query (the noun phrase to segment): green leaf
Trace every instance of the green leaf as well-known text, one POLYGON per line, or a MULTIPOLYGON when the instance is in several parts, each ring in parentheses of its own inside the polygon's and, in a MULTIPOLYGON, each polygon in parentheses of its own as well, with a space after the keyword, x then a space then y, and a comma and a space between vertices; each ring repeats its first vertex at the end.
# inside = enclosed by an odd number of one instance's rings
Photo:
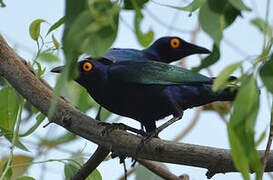
POLYGON ((23 134, 19 135, 19 137, 23 137, 27 136, 31 134, 36 130, 46 117, 44 114, 40 113, 39 114, 36 118, 37 121, 36 122, 32 127, 23 134))
POLYGON ((249 180, 249 174, 250 172, 248 166, 248 160, 246 155, 245 155, 243 147, 242 148, 241 143, 236 135, 236 134, 230 125, 228 125, 228 130, 230 146, 232 147, 231 150, 231 156, 232 154, 233 161, 237 170, 241 172, 245 180, 249 180))
POLYGON ((124 0, 124 6, 123 8, 128 10, 137 9, 142 9, 147 2, 149 1, 147 0, 124 0))
POLYGON ((64 24, 65 18, 63 17, 61 18, 50 27, 47 33, 47 35, 51 32, 59 27, 63 24, 64 24))
POLYGON ((141 12, 142 11, 136 10, 134 20, 134 24, 136 36, 139 43, 144 47, 146 47, 153 41, 154 37, 154 32, 151 30, 150 30, 146 33, 144 33, 141 31, 140 24, 143 18, 143 16, 141 12))
MULTIPOLYGON (((65 175, 65 179, 68 180, 78 171, 80 167, 79 166, 74 164, 75 163, 67 163, 66 165, 65 163, 64 171, 65 175)), ((85 179, 88 180, 102 180, 102 176, 101 175, 97 169, 96 169, 85 179)))
POLYGON ((120 8, 117 4, 108 0, 103 1, 96 1, 92 3, 90 8, 80 13, 74 21, 64 39, 64 46, 63 44, 65 54, 70 54, 69 56, 73 56, 71 54, 78 54, 85 53, 90 54, 94 57, 101 57, 110 47, 114 41, 116 37, 118 28, 118 20, 120 8))
POLYGON ((103 107, 100 115, 100 120, 103 122, 107 120, 112 113, 106 109, 104 108, 103 107))
POLYGON ((28 148, 21 142, 20 142, 18 138, 15 142, 15 146, 20 149, 24 151, 30 152, 28 148))
MULTIPOLYGON (((163 180, 163 179, 149 170, 145 167, 141 165, 137 165, 135 174, 136 174, 135 180, 163 180)), ((161 163, 157 163, 161 166, 165 168, 167 167, 163 164, 161 163)))
POLYGON ((91 97, 85 88, 72 81, 68 83, 67 92, 69 99, 71 102, 73 106, 74 106, 82 112, 84 112, 84 113, 88 110, 94 106, 94 103, 91 97))
POLYGON ((5 2, 4 4, 3 0, 0 0, 0 7, 4 8, 5 6, 6 8, 5 2))
POLYGON ((14 180, 35 180, 35 178, 28 176, 21 176, 19 177, 18 177, 14 180))
POLYGON ((38 109, 34 106, 32 106, 32 110, 34 114, 38 114, 36 113, 40 112, 39 109, 38 109))
POLYGON ((218 46, 220 45, 220 41, 222 40, 223 36, 223 29, 224 29, 233 23, 237 16, 240 15, 240 11, 236 9, 230 4, 228 0, 220 0, 222 1, 216 0, 207 0, 201 8, 200 10, 199 17, 200 24, 202 29, 213 39, 215 44, 218 46))
POLYGON ((66 163, 64 167, 65 179, 68 180, 77 172, 80 167, 77 165, 71 163, 67 163, 67 165, 66 163))
POLYGON ((28 169, 33 161, 34 158, 30 156, 22 155, 15 155, 13 158, 12 165, 16 165, 24 163, 28 163, 27 165, 23 166, 19 166, 12 168, 13 173, 12 178, 13 179, 15 177, 22 176, 28 169))
POLYGON ((52 33, 52 38, 54 45, 56 49, 60 49, 60 44, 53 34, 52 33))
POLYGON ((102 177, 100 173, 96 168, 86 179, 87 180, 102 180, 102 177))
POLYGON ((213 39, 215 44, 216 44, 218 47, 223 36, 222 29, 220 21, 221 21, 221 12, 226 1, 226 0, 221 1, 217 0, 207 0, 205 4, 201 7, 199 15, 199 19, 201 28, 213 39))
POLYGON ((264 139, 266 136, 267 132, 268 131, 264 130, 258 139, 255 143, 256 148, 259 144, 260 146, 260 144, 264 139))
POLYGON ((64 85, 68 79, 72 79, 77 76, 77 68, 70 68, 75 66, 79 55, 81 53, 77 51, 77 47, 75 46, 70 47, 70 38, 67 33, 71 30, 72 25, 82 12, 83 12, 89 9, 89 5, 87 0, 80 1, 76 1, 66 0, 65 3, 65 14, 64 18, 65 24, 64 32, 62 38, 63 49, 66 60, 66 66, 58 79, 57 83, 51 103, 48 115, 49 120, 50 120, 53 114, 56 104, 57 99, 60 95, 64 85))
POLYGON ((273 27, 266 21, 260 18, 255 18, 251 20, 251 24, 252 24, 258 28, 262 33, 268 35, 270 38, 272 35, 273 31, 273 27))
POLYGON ((214 44, 213 46, 213 50, 211 54, 201 61, 201 64, 197 67, 192 68, 193 73, 194 72, 198 72, 202 69, 206 68, 210 66, 218 61, 220 57, 220 53, 219 48, 218 46, 214 44))
POLYGON ((250 166, 256 173, 257 179, 260 179, 262 172, 262 167, 259 155, 256 149, 255 138, 255 124, 259 107, 259 91, 257 85, 256 80, 253 75, 249 75, 242 83, 238 93, 234 102, 234 109, 230 119, 229 126, 230 130, 229 131, 230 141, 235 141, 234 139, 235 137, 243 150, 238 150, 238 148, 231 143, 232 150, 235 147, 233 155, 235 165, 238 169, 242 173, 245 178, 248 173, 244 170, 250 166), (235 153, 237 157, 238 156, 246 156, 248 161, 248 166, 245 165, 242 167, 239 160, 235 158, 235 153))
POLYGON ((221 24, 223 29, 224 29, 231 25, 240 14, 241 16, 241 12, 235 8, 229 3, 228 2, 225 6, 221 15, 221 24))
POLYGON ((36 64, 38 68, 36 71, 38 73, 36 74, 39 79, 45 72, 46 68, 42 69, 41 65, 38 61, 34 61, 34 64, 36 64))
POLYGON ((242 62, 237 62, 239 63, 232 64, 226 67, 215 80, 213 86, 213 91, 217 91, 222 89, 225 88, 227 81, 230 75, 231 74, 242 65, 242 62))
MULTIPOLYGON (((11 179, 15 179, 17 180, 18 176, 21 176, 27 171, 31 164, 33 160, 33 157, 28 156, 24 155, 14 155, 13 158, 11 165, 12 166, 16 166, 17 167, 13 167, 9 169, 12 170, 12 174, 10 174, 11 178, 11 179), (23 164, 23 163, 27 163, 23 166, 17 166, 15 165, 23 164)), ((4 163, 5 165, 8 160, 8 157, 3 157, 0 162, 0 167, 3 167, 4 163)))
POLYGON ((260 75, 262 80, 264 84, 268 90, 269 91, 272 93, 273 93, 273 82, 272 84, 273 80, 273 54, 272 52, 270 59, 261 67, 260 71, 260 75))
MULTIPOLYGON (((61 94, 61 93, 65 86, 66 86, 69 75, 69 73, 73 75, 71 75, 72 77, 77 75, 75 73, 73 74, 73 71, 69 69, 72 67, 76 67, 72 65, 74 65, 77 62, 67 61, 66 65, 62 71, 62 72, 59 77, 58 77, 53 96, 51 100, 50 107, 48 111, 48 120, 51 121, 51 119, 55 110, 57 102, 58 99, 61 94)), ((75 71, 76 68, 74 68, 74 73, 75 71)))
POLYGON ((53 53, 47 52, 42 52, 38 57, 41 61, 50 63, 54 62, 58 62, 59 60, 59 58, 55 55, 53 53))
POLYGON ((242 0, 229 0, 229 1, 236 9, 240 10, 251 11, 251 9, 244 4, 242 0))
POLYGON ((16 122, 17 116, 18 115, 19 103, 18 98, 13 88, 9 86, 5 87, 0 90, 0 127, 1 131, 7 131, 11 133, 14 131, 14 127, 16 122))
POLYGON ((37 41, 40 35, 40 29, 41 23, 46 22, 46 21, 42 19, 38 19, 34 21, 33 21, 30 26, 29 31, 30 35, 33 40, 37 41))
POLYGON ((155 2, 157 4, 168 7, 179 10, 184 11, 188 11, 190 12, 190 16, 192 15, 192 11, 193 12, 199 8, 204 4, 205 0, 193 0, 191 3, 186 6, 182 7, 173 6, 171 5, 167 5, 155 2))
MULTIPOLYGON (((2 167, 2 170, 1 175, 3 173, 7 165, 7 162, 8 158, 6 158, 4 162, 3 159, 4 161, 4 158, 3 158, 0 163, 2 164, 0 164, 1 166, 0 167, 2 167), (5 163, 2 163, 3 162, 5 163)), ((5 180, 10 180, 12 175, 12 170, 13 169, 9 168, 5 176, 5 180)))
POLYGON ((88 9, 88 1, 84 0, 80 1, 76 1, 66 0, 65 3, 65 13, 64 20, 65 26, 64 30, 63 37, 62 41, 64 42, 64 38, 66 38, 68 32, 75 20, 79 15, 82 12, 88 9))
MULTIPOLYGON (((15 146, 20 149, 24 151, 30 152, 26 146, 21 142, 20 141, 18 138, 15 140, 15 146)), ((6 139, 11 143, 12 143, 13 134, 9 133, 10 134, 5 135, 6 139)))

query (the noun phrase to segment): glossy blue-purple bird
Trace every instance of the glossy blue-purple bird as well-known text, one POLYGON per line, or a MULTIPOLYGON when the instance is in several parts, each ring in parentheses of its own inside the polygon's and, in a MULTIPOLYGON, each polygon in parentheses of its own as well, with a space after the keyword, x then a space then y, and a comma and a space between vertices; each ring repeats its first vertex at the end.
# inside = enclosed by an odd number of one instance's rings
MULTIPOLYGON (((212 92, 212 79, 200 74, 194 73, 183 68, 154 61, 127 61, 114 63, 110 65, 106 65, 98 61, 88 58, 78 63, 79 75, 76 81, 81 85, 86 88, 89 93, 97 103, 112 112, 122 116, 129 117, 138 121, 145 127, 146 132, 156 132, 156 126, 155 122, 169 115, 173 115, 175 121, 181 118, 184 110, 190 108, 207 104, 216 101, 230 101, 234 99, 236 92, 231 90, 231 88, 227 88, 222 91, 216 92, 212 92)), ((62 70, 63 66, 52 69, 51 71, 58 73, 62 70)))
POLYGON ((141 50, 125 48, 113 48, 108 51, 104 56, 104 58, 114 63, 122 61, 138 61, 151 60, 168 63, 179 60, 180 59, 193 54, 207 54, 211 52, 206 48, 195 45, 175 36, 166 36, 158 39, 149 47, 147 49, 141 50))
MULTIPOLYGON (((174 61, 180 60, 180 59, 193 54, 207 54, 211 52, 207 49, 188 42, 178 37, 174 36, 166 36, 158 39, 149 47, 147 49, 141 50, 125 48, 112 48, 104 55, 104 59, 105 63, 110 64, 123 61, 149 61, 151 60, 161 62, 170 63, 174 61)), ((101 105, 95 118, 100 120, 101 105)))

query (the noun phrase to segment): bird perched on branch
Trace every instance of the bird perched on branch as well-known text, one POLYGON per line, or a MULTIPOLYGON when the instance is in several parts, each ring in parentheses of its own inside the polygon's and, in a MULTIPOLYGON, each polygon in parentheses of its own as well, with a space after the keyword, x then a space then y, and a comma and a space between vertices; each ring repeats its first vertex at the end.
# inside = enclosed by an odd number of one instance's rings
POLYGON ((113 63, 123 61, 138 61, 151 60, 168 63, 179 60, 180 59, 193 54, 207 54, 211 52, 208 49, 192 44, 178 37, 165 36, 158 39, 149 47, 147 49, 141 50, 132 49, 124 48, 113 48, 108 51, 104 56, 105 59, 108 60, 113 63))
MULTIPOLYGON (((172 62, 193 54, 207 54, 211 52, 208 49, 195 45, 175 36, 167 36, 157 39, 149 48, 142 50, 131 49, 125 48, 113 48, 108 51, 104 56, 104 60, 106 64, 110 64, 123 61, 149 61, 151 60, 161 62, 170 63, 172 62)), ((100 120, 101 105, 100 105, 97 115, 95 119, 100 120)))
MULTIPOLYGON (((155 122, 169 115, 174 115, 170 122, 174 122, 182 117, 184 110, 190 108, 207 104, 216 101, 232 101, 237 93, 229 87, 219 92, 213 92, 212 87, 213 79, 207 77, 197 73, 194 73, 183 68, 154 61, 127 61, 114 63, 110 65, 106 65, 99 61, 88 58, 78 62, 79 76, 74 80, 87 89, 89 93, 97 103, 112 112, 122 116, 129 117, 138 121, 145 127, 146 132, 156 135, 163 129, 169 125, 156 129, 155 122)), ((53 68, 51 72, 60 73, 64 66, 53 68)))

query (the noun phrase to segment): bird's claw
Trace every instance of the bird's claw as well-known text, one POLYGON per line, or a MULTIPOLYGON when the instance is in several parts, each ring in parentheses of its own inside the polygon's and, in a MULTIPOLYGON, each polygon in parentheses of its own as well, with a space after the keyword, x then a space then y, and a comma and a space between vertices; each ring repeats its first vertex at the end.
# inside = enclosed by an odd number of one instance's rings
POLYGON ((159 138, 158 135, 159 131, 158 133, 158 129, 154 130, 156 131, 151 132, 144 137, 142 138, 140 143, 137 147, 136 152, 136 154, 142 150, 145 144, 151 140, 153 138, 159 138))

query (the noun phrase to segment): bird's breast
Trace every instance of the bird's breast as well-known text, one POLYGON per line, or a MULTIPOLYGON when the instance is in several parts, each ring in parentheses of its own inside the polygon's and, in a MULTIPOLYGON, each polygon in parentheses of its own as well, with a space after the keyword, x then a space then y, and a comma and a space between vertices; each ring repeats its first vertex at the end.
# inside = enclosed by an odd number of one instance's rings
POLYGON ((105 83, 99 86, 97 86, 88 89, 89 93, 95 100, 98 103, 110 111, 117 114, 128 117, 132 118, 139 121, 147 119, 152 120, 158 120, 163 118, 168 115, 172 114, 172 111, 168 105, 164 91, 164 87, 156 85, 144 85, 111 81, 112 82, 105 83))

